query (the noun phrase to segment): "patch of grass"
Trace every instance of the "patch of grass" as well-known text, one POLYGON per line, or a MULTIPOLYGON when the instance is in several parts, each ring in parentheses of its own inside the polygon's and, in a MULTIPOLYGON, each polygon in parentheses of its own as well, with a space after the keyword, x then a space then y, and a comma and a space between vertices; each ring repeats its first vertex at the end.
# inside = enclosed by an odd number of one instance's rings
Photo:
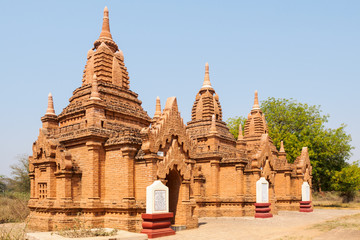
POLYGON ((27 206, 28 199, 26 196, 19 194, 13 194, 15 195, 7 196, 0 196, 0 223, 19 222, 24 221, 28 215, 29 214, 29 210, 27 206))
POLYGON ((313 205, 314 207, 327 208, 345 208, 360 209, 360 193, 359 195, 358 193, 353 202, 347 203, 343 203, 343 199, 340 195, 340 193, 335 191, 330 191, 332 192, 324 192, 318 193, 320 192, 314 192, 313 195, 313 205))
POLYGON ((18 226, 14 224, 2 224, 0 227, 0 240, 24 240, 26 231, 25 230, 25 226, 21 225, 22 226, 18 226))
POLYGON ((316 224, 311 227, 313 229, 317 229, 321 231, 329 231, 333 229, 338 228, 353 229, 360 230, 360 214, 353 214, 355 215, 351 215, 342 217, 332 220, 327 221, 322 223, 316 224))
POLYGON ((117 230, 115 229, 114 229, 110 231, 106 229, 101 228, 91 229, 91 227, 87 228, 86 225, 86 221, 80 217, 82 217, 82 214, 80 213, 79 212, 77 216, 74 220, 74 224, 72 228, 67 228, 57 231, 56 234, 57 234, 64 237, 73 238, 90 237, 105 236, 113 236, 117 234, 117 230))
POLYGON ((115 229, 108 231, 105 229, 100 228, 98 229, 86 229, 74 230, 76 229, 64 230, 58 231, 57 234, 63 236, 63 237, 74 238, 88 237, 107 236, 113 236, 117 234, 117 230, 115 229))
POLYGON ((309 240, 313 239, 311 237, 299 236, 284 236, 275 240, 309 240))

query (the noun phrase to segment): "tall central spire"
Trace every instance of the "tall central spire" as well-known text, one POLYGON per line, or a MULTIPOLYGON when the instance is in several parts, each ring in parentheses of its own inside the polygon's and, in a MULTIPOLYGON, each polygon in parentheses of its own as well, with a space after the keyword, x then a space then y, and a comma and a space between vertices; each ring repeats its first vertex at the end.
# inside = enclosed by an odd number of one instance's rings
POLYGON ((257 90, 255 91, 254 104, 252 110, 260 110, 260 108, 258 98, 258 91, 257 90))
POLYGON ((109 15, 109 11, 107 7, 105 7, 104 10, 103 17, 103 21, 102 28, 99 39, 94 42, 94 48, 96 49, 102 44, 100 43, 104 43, 114 52, 118 51, 118 47, 116 43, 113 41, 112 36, 110 32, 109 15))
POLYGON ((100 38, 107 38, 112 40, 112 36, 110 32, 109 19, 109 12, 107 6, 105 6, 104 11, 103 21, 102 30, 100 34, 100 38))
POLYGON ((207 62, 205 65, 205 73, 204 80, 202 88, 212 88, 209 75, 209 65, 207 62))

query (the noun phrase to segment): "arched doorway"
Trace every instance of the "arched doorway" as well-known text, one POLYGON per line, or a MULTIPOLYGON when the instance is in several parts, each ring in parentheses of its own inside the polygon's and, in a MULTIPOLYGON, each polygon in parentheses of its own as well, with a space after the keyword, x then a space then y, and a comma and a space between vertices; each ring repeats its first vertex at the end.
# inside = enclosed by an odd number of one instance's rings
POLYGON ((174 224, 179 224, 179 221, 177 221, 179 218, 181 210, 182 198, 181 199, 182 193, 182 188, 181 186, 182 182, 182 178, 179 172, 176 168, 170 170, 168 174, 166 176, 167 183, 166 184, 169 189, 169 211, 174 213, 174 217, 171 222, 174 226, 174 224))

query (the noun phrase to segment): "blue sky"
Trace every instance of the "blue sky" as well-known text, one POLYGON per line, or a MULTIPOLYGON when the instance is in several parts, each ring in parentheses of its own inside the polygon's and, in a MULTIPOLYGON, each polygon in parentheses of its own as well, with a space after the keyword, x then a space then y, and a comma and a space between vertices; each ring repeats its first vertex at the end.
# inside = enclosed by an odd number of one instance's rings
POLYGON ((40 118, 46 112, 48 92, 52 92, 57 115, 67 104, 73 90, 80 86, 87 53, 100 34, 104 5, 108 6, 110 13, 110 27, 113 38, 123 51, 130 78, 130 88, 137 93, 150 117, 154 115, 156 95, 160 97, 163 108, 167 97, 177 96, 180 111, 185 122, 190 121, 190 113, 196 94, 202 85, 205 63, 210 62, 210 79, 214 88, 219 95, 225 119, 235 116, 246 116, 252 107, 254 90, 258 90, 260 101, 269 97, 282 98, 292 98, 304 103, 321 106, 323 112, 331 115, 327 127, 336 128, 342 123, 347 124, 346 131, 352 135, 354 147, 352 161, 360 159, 359 91, 360 63, 360 1, 268 1, 101 1, 2 1, 0 10, 1 50, 0 60, 1 80, 0 96, 1 108, 0 129, 1 166, 0 174, 10 175, 9 165, 15 163, 18 155, 31 154, 32 143, 36 140, 41 123, 40 118))

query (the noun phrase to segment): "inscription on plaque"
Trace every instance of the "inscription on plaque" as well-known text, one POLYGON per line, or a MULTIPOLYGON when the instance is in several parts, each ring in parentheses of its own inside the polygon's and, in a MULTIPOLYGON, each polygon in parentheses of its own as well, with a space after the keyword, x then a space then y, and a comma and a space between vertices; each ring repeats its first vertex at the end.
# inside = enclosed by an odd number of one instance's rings
POLYGON ((261 184, 262 188, 262 201, 263 203, 267 203, 268 201, 268 185, 267 183, 263 183, 261 184))
POLYGON ((154 193, 154 210, 157 211, 165 211, 166 209, 166 191, 164 190, 155 190, 154 193))
POLYGON ((308 183, 307 182, 303 182, 302 187, 302 201, 310 201, 310 187, 308 183))
POLYGON ((259 203, 268 203, 269 201, 269 184, 267 180, 263 177, 261 177, 256 183, 256 202, 259 203))

